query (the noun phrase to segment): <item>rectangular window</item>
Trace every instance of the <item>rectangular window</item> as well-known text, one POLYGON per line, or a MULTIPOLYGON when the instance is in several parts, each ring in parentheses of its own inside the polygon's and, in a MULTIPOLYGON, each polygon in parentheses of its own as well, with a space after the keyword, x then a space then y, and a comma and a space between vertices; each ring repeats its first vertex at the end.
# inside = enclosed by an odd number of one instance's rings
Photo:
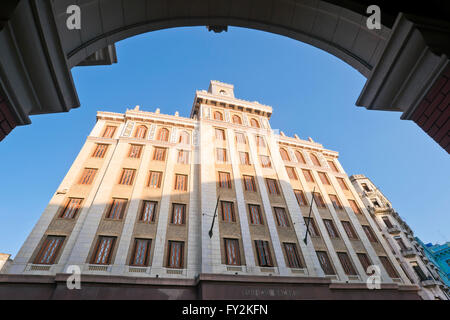
POLYGON ((399 245, 400 249, 404 250, 408 249, 407 248, 401 237, 396 237, 394 238, 398 245, 399 245))
POLYGON ((221 141, 225 140, 225 131, 222 129, 220 129, 216 128, 215 131, 215 136, 216 140, 223 140, 221 141))
POLYGON ((231 182, 230 173, 224 172, 219 172, 219 187, 224 188, 232 188, 231 182))
POLYGON ((287 259, 287 263, 288 267, 293 268, 304 268, 297 250, 297 247, 295 243, 283 243, 287 259))
POLYGON ((329 196, 334 208, 337 210, 339 210, 343 209, 342 205, 339 200, 337 196, 335 195, 329 194, 329 196))
POLYGON ((424 281, 429 279, 420 267, 416 262, 412 262, 411 265, 413 269, 421 281, 424 281))
POLYGON ((320 237, 320 234, 316 226, 315 222, 313 218, 304 217, 305 225, 307 229, 308 227, 308 233, 309 233, 311 237, 320 237))
POLYGON ((271 164, 270 157, 263 155, 258 156, 260 157, 261 166, 264 168, 271 168, 271 164))
POLYGON ((222 220, 226 222, 235 222, 235 218, 234 207, 233 202, 225 201, 221 201, 222 215, 222 220))
POLYGON ((393 226, 391 222, 387 216, 383 216, 385 217, 382 217, 382 219, 385 224, 387 228, 392 228, 393 226))
POLYGON ((250 165, 249 156, 250 155, 246 152, 239 152, 240 162, 243 165, 250 165))
POLYGON ((331 160, 329 160, 327 161, 332 171, 338 173, 339 171, 337 167, 333 161, 331 160))
POLYGON ((187 175, 176 174, 175 177, 175 190, 186 191, 187 191, 187 175))
POLYGON ((262 136, 256 136, 255 139, 256 139, 256 143, 257 147, 265 148, 266 146, 264 139, 262 136))
POLYGON ((370 227, 371 226, 363 225, 363 229, 367 236, 370 242, 378 243, 376 242, 378 242, 376 237, 373 231, 370 227))
POLYGON ((97 144, 97 145, 92 155, 92 157, 99 158, 103 158, 106 153, 106 151, 108 147, 108 145, 104 144, 97 144))
POLYGON ((319 177, 321 181, 324 185, 330 185, 330 182, 328 178, 324 172, 318 172, 319 176, 319 177))
POLYGON ((161 187, 162 173, 163 172, 154 171, 150 171, 149 180, 148 186, 152 188, 159 188, 161 187))
POLYGON ((38 253, 34 261, 35 264, 47 264, 49 265, 54 263, 59 253, 65 238, 64 236, 47 236, 38 253))
POLYGON ((366 183, 362 183, 361 185, 365 191, 370 192, 371 191, 367 185, 366 183))
POLYGON ((250 215, 250 220, 251 224, 256 225, 262 225, 263 223, 261 214, 260 207, 259 205, 254 205, 248 204, 250 215))
POLYGON ((189 151, 181 150, 178 151, 178 155, 177 162, 180 164, 189 164, 189 151))
POLYGON ((115 126, 106 126, 105 130, 103 134, 103 137, 108 138, 112 138, 115 132, 116 128, 115 126))
POLYGON ((274 207, 275 214, 278 226, 284 227, 288 227, 290 226, 288 217, 284 208, 276 207, 274 207))
POLYGON ((173 224, 180 225, 185 224, 185 213, 186 205, 184 204, 173 204, 172 208, 172 212, 171 223, 173 224))
POLYGON ((135 239, 132 257, 131 258, 130 265, 135 266, 147 267, 149 264, 150 253, 151 245, 151 239, 135 239))
POLYGON ((217 160, 220 164, 221 163, 227 162, 227 150, 223 148, 217 148, 216 150, 216 154, 217 160))
POLYGON ((97 169, 89 168, 85 168, 79 181, 79 184, 84 184, 88 185, 92 183, 95 176, 97 172, 97 169))
POLYGON ((142 149, 142 145, 131 145, 130 148, 128 156, 130 158, 140 158, 142 149))
POLYGON ((307 206, 308 204, 308 203, 305 196, 303 191, 301 190, 294 190, 294 193, 296 197, 297 201, 300 206, 307 206))
POLYGON ((113 198, 113 200, 110 207, 107 215, 106 216, 107 219, 121 220, 123 217, 127 203, 127 199, 125 199, 113 198))
POLYGON ((66 205, 60 215, 60 218, 70 219, 74 219, 76 216, 81 206, 82 200, 84 199, 76 198, 69 198, 66 205))
POLYGON ((347 253, 343 252, 338 252, 338 257, 346 275, 357 275, 357 274, 349 257, 347 253))
POLYGON ((143 222, 149 223, 150 222, 154 222, 155 220, 156 215, 157 203, 156 201, 143 201, 142 211, 141 213, 140 220, 143 222))
POLYGON ((91 262, 91 264, 97 264, 106 265, 110 264, 110 262, 116 239, 116 237, 104 236, 100 236, 97 243, 91 262))
POLYGON ((154 149, 153 160, 160 161, 165 161, 166 155, 166 148, 162 148, 156 147, 154 149))
POLYGON ((313 194, 314 200, 318 208, 326 208, 325 202, 324 202, 323 198, 320 193, 316 192, 313 192, 313 194))
POLYGON ((323 251, 316 251, 316 252, 318 259, 323 271, 324 271, 325 275, 333 275, 336 273, 335 272, 330 260, 329 259, 327 252, 323 251))
POLYGON ((184 242, 176 241, 169 241, 168 244, 168 268, 179 268, 177 269, 183 268, 183 266, 184 260, 183 262, 184 254, 184 242))
POLYGON ((355 214, 362 214, 360 209, 357 204, 356 201, 349 199, 348 200, 349 204, 352 210, 355 214))
POLYGON ((253 176, 244 175, 243 177, 244 181, 244 187, 246 191, 256 191, 256 186, 255 181, 253 176))
POLYGON ((236 132, 236 139, 237 143, 242 144, 246 144, 246 139, 244 134, 242 133, 236 132))
POLYGON ((270 249, 268 241, 256 240, 255 241, 255 245, 257 253, 258 258, 259 266, 264 267, 272 267, 273 265, 272 259, 271 256, 270 249))
POLYGON ((357 253, 358 258, 361 263, 362 266, 366 273, 367 274, 369 275, 368 268, 372 264, 370 260, 366 254, 364 253, 357 253))
POLYGON ((277 181, 275 179, 267 178, 266 179, 266 183, 268 190, 270 194, 274 194, 279 195, 280 193, 280 192, 277 181))
POLYGON ((399 278, 399 276, 397 272, 393 266, 390 260, 385 256, 379 256, 379 258, 390 278, 399 278))
POLYGON ((323 219, 323 221, 327 230, 328 234, 329 234, 330 238, 339 238, 339 235, 336 229, 332 220, 327 219, 323 219))
POLYGON ((226 264, 229 265, 241 265, 240 260, 239 242, 238 239, 224 239, 225 252, 225 256, 226 264))
POLYGON ((337 178, 337 180, 339 184, 343 190, 349 190, 349 189, 343 178, 337 178))
POLYGON ((314 180, 312 174, 310 170, 302 169, 303 174, 307 182, 314 182, 314 180))
POLYGON ((354 240, 358 239, 357 235, 354 229, 349 221, 341 221, 341 222, 346 233, 349 239, 354 240))
POLYGON ((137 170, 131 169, 124 169, 123 168, 121 177, 119 183, 119 184, 126 185, 132 185, 134 180, 135 172, 137 170))
POLYGON ((288 175, 290 179, 294 180, 298 180, 298 178, 294 168, 292 167, 286 167, 286 170, 288 175))

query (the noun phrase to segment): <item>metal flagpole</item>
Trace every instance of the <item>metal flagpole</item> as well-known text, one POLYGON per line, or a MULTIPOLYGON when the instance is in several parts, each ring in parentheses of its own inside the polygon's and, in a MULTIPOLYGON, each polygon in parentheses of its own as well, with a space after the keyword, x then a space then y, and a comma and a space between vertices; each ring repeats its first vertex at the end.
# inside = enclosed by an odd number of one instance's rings
POLYGON ((211 227, 208 233, 210 238, 212 237, 213 233, 213 228, 215 221, 216 214, 219 202, 220 196, 220 194, 217 199, 216 205, 214 213, 212 222, 211 227))
POLYGON ((307 228, 304 240, 305 244, 307 244, 307 239, 309 231, 310 219, 312 218, 310 218, 312 210, 312 206, 314 201, 314 197, 315 187, 313 189, 311 201, 309 213, 308 218, 307 224, 307 228))

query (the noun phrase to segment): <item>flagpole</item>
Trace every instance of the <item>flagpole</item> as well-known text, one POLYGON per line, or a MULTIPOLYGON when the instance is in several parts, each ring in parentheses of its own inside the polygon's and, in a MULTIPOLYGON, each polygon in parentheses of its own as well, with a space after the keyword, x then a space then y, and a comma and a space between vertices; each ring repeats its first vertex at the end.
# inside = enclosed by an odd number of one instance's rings
POLYGON ((312 193, 312 195, 310 207, 307 223, 306 227, 306 232, 304 240, 303 240, 306 245, 307 243, 307 239, 309 231, 309 227, 311 218, 312 207, 314 200, 314 198, 315 186, 312 193))
POLYGON ((214 213, 212 222, 211 227, 208 233, 209 237, 212 238, 213 232, 213 228, 215 221, 218 205, 219 204, 220 194, 217 199, 216 205, 214 213))

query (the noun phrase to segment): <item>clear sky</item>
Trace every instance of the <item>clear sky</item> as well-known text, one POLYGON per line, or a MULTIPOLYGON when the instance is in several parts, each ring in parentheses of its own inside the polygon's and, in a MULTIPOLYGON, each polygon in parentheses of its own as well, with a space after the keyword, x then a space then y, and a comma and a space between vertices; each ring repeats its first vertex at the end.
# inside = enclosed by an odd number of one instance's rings
POLYGON ((116 44, 119 63, 112 66, 78 67, 71 70, 82 107, 63 114, 32 116, 32 126, 17 127, 0 145, 1 190, 0 195, 0 252, 16 254, 35 224, 67 172, 95 122, 96 110, 122 112, 137 105, 143 110, 153 111, 159 107, 162 113, 173 114, 177 111, 188 118, 196 90, 207 89, 210 79, 234 84, 236 97, 269 105, 274 109, 271 121, 272 128, 283 130, 288 137, 296 133, 303 139, 311 137, 329 149, 339 151, 342 165, 348 174, 365 174, 382 190, 399 213, 424 242, 442 242, 450 240, 450 156, 412 122, 399 120, 400 113, 373 111, 354 106, 366 79, 346 63, 323 51, 303 43, 273 34, 238 28, 229 28, 228 32, 217 34, 207 31, 205 26, 158 31, 130 38, 116 44))

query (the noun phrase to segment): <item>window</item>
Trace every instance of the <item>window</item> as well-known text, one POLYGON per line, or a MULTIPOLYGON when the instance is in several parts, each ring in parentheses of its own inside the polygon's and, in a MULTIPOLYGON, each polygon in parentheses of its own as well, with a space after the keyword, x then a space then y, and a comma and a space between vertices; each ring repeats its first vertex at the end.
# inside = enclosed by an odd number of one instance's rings
POLYGON ((304 157, 301 152, 297 151, 294 152, 296 158, 299 163, 306 164, 305 158, 304 157))
POLYGON ((260 155, 260 159, 261 165, 263 168, 271 168, 271 162, 269 157, 268 156, 260 155))
POLYGON ((283 243, 286 255, 288 267, 293 268, 303 268, 303 266, 300 257, 298 253, 296 244, 294 243, 283 243))
POLYGON ((234 206, 233 202, 225 201, 221 201, 222 215, 222 220, 225 222, 235 222, 235 217, 234 206))
POLYGON ((369 266, 372 265, 371 261, 365 253, 357 253, 357 256, 361 264, 367 275, 371 275, 370 274, 368 271, 369 266))
POLYGON ((308 203, 305 196, 303 191, 301 190, 294 190, 294 193, 296 197, 297 201, 300 206, 307 206, 308 204, 308 203))
POLYGON ((220 129, 216 128, 215 131, 215 136, 216 140, 225 140, 225 131, 222 129, 220 129))
POLYGON ((362 183, 361 185, 364 190, 368 192, 370 192, 371 191, 367 185, 366 183, 362 183))
POLYGON ((103 134, 103 137, 106 138, 112 138, 115 132, 116 128, 115 126, 107 126, 103 134))
POLYGON ((337 178, 337 180, 339 184, 343 190, 349 190, 349 189, 346 184, 343 178, 337 178))
POLYGON ((257 253, 258 258, 259 266, 264 267, 272 267, 273 265, 272 259, 271 257, 269 245, 268 241, 259 240, 255 240, 255 246, 257 253))
POLYGON ((246 152, 239 152, 240 162, 243 165, 250 165, 249 156, 250 155, 246 152))
POLYGON ((321 181, 324 185, 330 185, 330 182, 328 178, 324 172, 318 172, 319 177, 321 181))
POLYGON ((251 126, 256 128, 260 128, 259 122, 254 118, 251 118, 250 123, 251 126))
POLYGON ((275 179, 267 178, 266 177, 266 182, 268 190, 270 194, 274 194, 279 195, 280 193, 280 192, 277 181, 275 179))
POLYGON ((288 175, 290 179, 294 180, 298 180, 298 178, 294 168, 292 167, 286 167, 286 170, 288 175))
POLYGON ((146 135, 147 131, 147 127, 143 126, 138 126, 135 132, 135 137, 139 139, 144 139, 146 135))
POLYGON ((398 245, 399 245, 400 249, 404 250, 408 249, 407 248, 401 237, 396 237, 394 238, 398 245))
POLYGON ((223 163, 227 161, 227 150, 223 148, 217 148, 216 151, 217 161, 221 163, 223 163))
POLYGON ((316 251, 317 256, 322 269, 326 275, 334 275, 335 273, 334 269, 329 259, 327 252, 323 251, 316 251))
POLYGON ((214 116, 214 120, 218 120, 223 121, 223 116, 221 112, 217 111, 215 111, 213 115, 214 116))
POLYGON ((230 173, 224 172, 219 172, 219 187, 224 188, 232 188, 231 182, 230 173))
POLYGON ((116 239, 116 237, 104 236, 100 236, 97 243, 91 262, 91 264, 99 264, 106 265, 110 263, 110 262, 116 239))
POLYGON ((371 226, 363 225, 363 229, 370 242, 378 243, 376 242, 378 242, 376 237, 373 231, 370 227, 371 226))
POLYGON ((178 155, 177 162, 180 164, 189 164, 189 151, 181 150, 178 151, 178 155))
POLYGON ((264 139, 262 136, 256 136, 255 139, 256 139, 256 143, 257 147, 265 148, 266 146, 264 139))
POLYGON ((250 205, 252 204, 248 205, 250 214, 250 220, 251 224, 258 225, 262 225, 263 223, 261 214, 260 207, 259 205, 250 205))
POLYGON ((157 140, 162 141, 168 142, 169 138, 169 130, 166 128, 161 128, 158 133, 157 140))
POLYGON ((324 201, 320 193, 316 192, 313 192, 314 201, 315 201, 317 207, 320 208, 326 208, 325 202, 324 201))
POLYGON ((417 275, 421 281, 424 281, 429 279, 420 267, 416 262, 412 263, 411 262, 412 267, 417 275))
POLYGON ((74 219, 76 216, 81 206, 83 199, 77 198, 69 198, 64 208, 59 217, 62 218, 70 219, 74 219))
POLYGON ((320 162, 315 154, 310 153, 310 157, 312 161, 315 166, 319 166, 319 167, 321 166, 320 162))
POLYGON ((173 204, 172 208, 172 212, 171 223, 173 224, 180 225, 185 224, 185 213, 186 205, 184 204, 173 204))
POLYGON ((190 144, 190 134, 188 132, 184 131, 180 134, 178 142, 181 144, 190 144))
POLYGON ((307 182, 314 182, 314 180, 312 174, 310 170, 302 169, 303 174, 307 182))
POLYGON ((339 238, 339 235, 336 229, 332 220, 327 219, 323 219, 323 221, 327 230, 328 234, 329 234, 330 238, 339 238))
POLYGON ((240 265, 240 258, 239 243, 238 239, 224 239, 225 253, 225 260, 227 265, 240 265))
POLYGON ((246 144, 246 139, 244 134, 239 132, 236 132, 236 139, 237 143, 242 144, 246 144))
POLYGON ((233 115, 232 118, 232 122, 235 124, 237 124, 241 125, 242 123, 242 122, 241 118, 237 115, 233 115))
POLYGON ((152 188, 159 188, 161 187, 162 173, 163 172, 154 171, 150 171, 149 180, 148 186, 152 188))
POLYGON ((127 203, 127 199, 113 198, 113 199, 108 212, 106 216, 107 219, 121 220, 123 217, 127 203))
POLYGON ((84 184, 88 185, 92 183, 97 171, 97 169, 87 168, 85 168, 79 181, 79 184, 84 184))
POLYGON ((157 202, 155 201, 143 201, 142 212, 141 211, 140 221, 148 223, 150 222, 154 222, 155 220, 156 214, 157 202))
POLYGON ((275 214, 278 226, 284 227, 288 227, 290 226, 288 217, 284 208, 276 207, 274 207, 275 214))
POLYGON ((358 239, 357 235, 354 229, 349 221, 343 221, 341 222, 346 233, 349 239, 355 240, 358 239))
POLYGON ((156 147, 154 149, 153 160, 160 161, 165 161, 166 153, 166 148, 162 148, 156 147))
POLYGON ((361 214, 361 211, 357 204, 354 200, 348 199, 349 204, 352 210, 355 214, 361 214))
POLYGON ((394 268, 390 260, 385 256, 379 256, 379 258, 390 278, 399 278, 399 276, 397 272, 394 268))
POLYGON ((149 265, 150 252, 151 246, 151 239, 137 239, 136 237, 134 244, 133 252, 132 255, 130 263, 131 266, 140 266, 145 267, 149 265))
POLYGON ((385 224, 387 228, 393 228, 393 226, 391 222, 387 216, 383 216, 385 217, 382 217, 382 219, 385 224))
POLYGON ((337 196, 335 195, 329 194, 329 196, 334 208, 337 210, 339 210, 343 209, 343 208, 337 196))
POLYGON ((375 207, 380 208, 380 205, 377 200, 373 199, 372 202, 375 207))
POLYGON ((40 249, 34 261, 35 264, 45 264, 49 265, 54 263, 60 251, 62 245, 65 239, 65 236, 51 236, 47 236, 40 249))
POLYGON ((131 185, 133 184, 135 172, 137 170, 131 169, 124 169, 123 168, 119 184, 126 185, 131 185))
POLYGON ((311 237, 320 237, 320 234, 316 226, 315 222, 313 218, 304 217, 305 225, 308 230, 308 234, 309 233, 311 237))
POLYGON ((105 154, 108 147, 108 145, 104 144, 97 144, 95 149, 92 155, 92 157, 101 158, 103 158, 105 154))
POLYGON ((338 173, 339 171, 337 167, 333 161, 331 160, 329 160, 327 161, 332 171, 338 173))
POLYGON ((280 150, 280 154, 283 160, 286 161, 290 161, 290 158, 288 153, 285 149, 281 148, 280 150))
POLYGON ((142 147, 142 145, 132 145, 130 146, 130 150, 128 156, 128 157, 133 158, 140 158, 142 147))
POLYGON ((184 264, 183 258, 184 254, 184 242, 176 241, 169 241, 168 244, 168 263, 167 267, 170 268, 183 268, 183 262, 184 264))
POLYGON ((175 176, 175 188, 173 189, 183 191, 187 191, 187 175, 183 175, 177 174, 175 176))
POLYGON ((244 189, 247 191, 256 191, 256 186, 255 181, 253 176, 244 175, 243 177, 244 181, 244 189))
POLYGON ((346 275, 357 275, 357 274, 349 257, 347 253, 343 252, 338 252, 337 254, 341 264, 343 268, 346 275))

